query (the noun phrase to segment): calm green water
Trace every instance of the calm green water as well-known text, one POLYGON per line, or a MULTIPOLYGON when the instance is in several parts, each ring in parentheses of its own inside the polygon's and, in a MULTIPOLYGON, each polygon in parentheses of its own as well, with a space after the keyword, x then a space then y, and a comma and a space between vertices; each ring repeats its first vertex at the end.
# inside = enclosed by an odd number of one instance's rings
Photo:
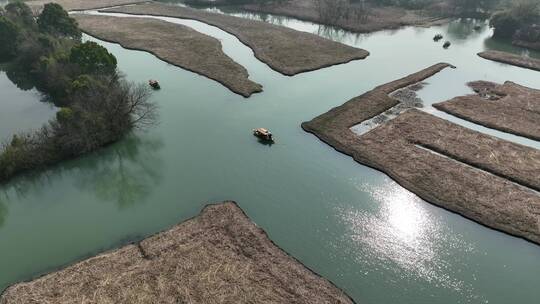
MULTIPOLYGON (((114 44, 100 42, 118 57, 120 68, 131 81, 144 82, 151 78, 159 78, 163 89, 152 96, 160 106, 160 125, 144 133, 135 134, 116 144, 84 158, 67 162, 38 174, 20 177, 0 188, 0 290, 16 281, 23 280, 93 254, 151 234, 197 214, 205 204, 229 199, 236 200, 251 218, 281 247, 343 289, 360 303, 536 303, 540 297, 540 247, 486 228, 424 202, 379 172, 360 165, 301 130, 300 124, 375 86, 398 78, 440 61, 446 61, 458 66, 456 70, 446 70, 428 80, 429 85, 419 94, 426 100, 426 111, 435 111, 428 105, 468 91, 466 81, 481 79, 499 81, 511 80, 529 86, 540 87, 540 73, 489 62, 474 55, 485 48, 502 48, 488 41, 489 30, 475 32, 469 22, 456 22, 444 27, 425 29, 409 28, 366 35, 355 35, 337 31, 322 31, 334 39, 365 48, 372 53, 368 59, 291 77, 282 76, 255 59, 251 51, 230 35, 196 22, 181 21, 221 39, 226 53, 248 68, 251 79, 263 84, 265 91, 248 99, 234 94, 216 82, 167 64, 144 52, 126 50, 114 44), (270 146, 260 144, 251 134, 251 129, 260 126, 269 127, 276 134, 277 144, 270 146), (431 40, 440 31, 454 43, 448 51, 431 40)), ((283 18, 282 24, 309 31, 319 31, 315 25, 283 18)), ((0 138, 12 134, 1 127, 0 138)), ((508 137, 532 145, 536 143, 513 137, 508 137)), ((2 124, 5 119, 2 90, 2 124)), ((24 126, 19 120, 9 124, 24 126)), ((0 77, 1 86, 8 80, 0 77)))
POLYGON ((39 101, 42 95, 30 85, 17 80, 16 75, 8 74, 4 71, 2 66, 0 66, 0 140, 5 140, 13 134, 28 131, 39 128, 51 118, 55 114, 54 106, 48 103, 39 101), (18 82, 16 84, 11 80, 18 82))

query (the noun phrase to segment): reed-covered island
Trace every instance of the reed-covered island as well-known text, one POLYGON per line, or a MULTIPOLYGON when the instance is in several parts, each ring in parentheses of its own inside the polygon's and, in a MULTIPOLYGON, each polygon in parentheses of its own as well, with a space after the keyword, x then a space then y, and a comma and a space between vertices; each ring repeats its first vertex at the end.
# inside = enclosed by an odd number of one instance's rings
POLYGON ((176 226, 136 243, 91 258, 31 281, 14 285, 6 290, 0 298, 0 304, 41 303, 234 303, 353 304, 353 300, 330 282, 313 272, 275 245, 261 228, 252 222, 234 202, 225 202, 220 204, 206 206, 199 215, 176 226))

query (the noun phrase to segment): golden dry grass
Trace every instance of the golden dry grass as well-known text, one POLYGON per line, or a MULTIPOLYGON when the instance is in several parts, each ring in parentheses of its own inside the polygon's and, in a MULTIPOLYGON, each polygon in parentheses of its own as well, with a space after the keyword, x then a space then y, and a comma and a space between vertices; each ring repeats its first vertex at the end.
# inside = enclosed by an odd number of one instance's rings
MULTIPOLYGON (((143 18, 101 16, 82 14, 73 14, 81 29, 85 32, 100 39, 118 43, 126 48, 147 51, 167 62, 205 76, 221 83, 232 91, 247 97, 254 93, 262 91, 262 86, 248 79, 249 75, 246 69, 226 55, 219 40, 196 31, 189 27, 155 19, 143 18)), ((149 75, 149 78, 159 77, 159 75, 149 75)))
POLYGON ((61 5, 65 9, 69 11, 74 10, 83 10, 96 9, 115 6, 146 2, 149 0, 35 0, 26 2, 34 11, 40 11, 44 4, 53 2, 61 5))
POLYGON ((30 282, 17 284, 7 289, 0 300, 0 304, 65 303, 202 303, 206 304, 239 303, 264 303, 349 304, 353 302, 348 296, 329 282, 312 272, 273 244, 262 229, 253 224, 235 203, 228 202, 220 204, 207 206, 199 216, 140 242, 78 263, 30 282))
POLYGON ((477 132, 417 110, 409 110, 392 120, 360 136, 350 131, 351 127, 380 113, 398 103, 387 94, 401 88, 425 79, 446 66, 439 64, 396 81, 378 87, 301 125, 305 130, 312 133, 339 151, 352 156, 356 161, 383 171, 403 186, 429 202, 457 213, 489 227, 535 242, 540 244, 540 196, 537 192, 540 188, 540 151, 477 132))
POLYGON ((489 50, 491 51, 486 51, 478 53, 478 56, 482 57, 482 58, 494 61, 508 64, 529 69, 533 70, 540 71, 540 60, 528 57, 524 57, 522 56, 500 51, 495 51, 489 50))
POLYGON ((537 90, 519 85, 512 82, 506 82, 502 86, 494 83, 478 82, 474 82, 469 85, 478 92, 475 94, 457 97, 450 100, 432 105, 438 109, 467 120, 492 128, 506 132, 530 138, 534 140, 540 140, 540 90, 537 90))
POLYGON ((364 50, 352 47, 323 38, 313 34, 298 31, 284 27, 258 21, 183 7, 152 3, 103 10, 107 12, 113 12, 142 15, 142 14, 172 17, 197 20, 217 27, 235 36, 254 51, 256 57, 273 69, 285 75, 293 75, 303 72, 310 71, 367 57, 369 53, 364 50))
POLYGON ((381 30, 396 29, 403 26, 420 26, 425 27, 447 23, 451 19, 428 16, 424 13, 420 11, 409 10, 393 6, 371 6, 367 4, 369 15, 363 20, 359 20, 352 15, 351 17, 339 18, 330 22, 326 21, 320 17, 317 6, 317 0, 291 0, 286 2, 277 4, 276 3, 244 5, 243 8, 251 11, 291 17, 299 19, 323 24, 328 23, 328 25, 341 28, 349 31, 367 33, 381 30))

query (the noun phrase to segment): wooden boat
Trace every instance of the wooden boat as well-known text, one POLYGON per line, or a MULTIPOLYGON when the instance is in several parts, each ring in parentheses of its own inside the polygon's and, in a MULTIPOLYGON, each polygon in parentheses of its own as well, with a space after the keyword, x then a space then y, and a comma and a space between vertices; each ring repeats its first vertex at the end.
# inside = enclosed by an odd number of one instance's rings
POLYGON ((448 48, 450 47, 451 43, 448 41, 447 41, 443 44, 443 48, 447 49, 448 48))
POLYGON ((272 133, 268 130, 264 128, 258 128, 253 130, 253 134, 257 137, 261 139, 267 141, 272 142, 274 141, 272 133))
POLYGON ((149 84, 152 88, 158 90, 156 89, 160 89, 160 85, 158 81, 156 80, 149 80, 149 84))
POLYGON ((439 34, 438 34, 434 36, 433 40, 436 42, 437 42, 443 38, 443 35, 439 34))

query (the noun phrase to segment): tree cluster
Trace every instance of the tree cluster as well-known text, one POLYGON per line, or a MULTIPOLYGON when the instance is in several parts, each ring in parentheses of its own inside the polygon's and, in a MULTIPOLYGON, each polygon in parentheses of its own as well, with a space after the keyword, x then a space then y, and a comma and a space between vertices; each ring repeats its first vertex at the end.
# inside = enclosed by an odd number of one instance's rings
POLYGON ((147 86, 127 83, 117 70, 117 59, 104 48, 95 42, 82 42, 80 30, 75 20, 58 4, 46 4, 41 14, 35 19, 30 9, 22 2, 11 2, 0 13, 0 58, 7 61, 11 74, 22 75, 32 80, 36 87, 60 108, 55 118, 36 132, 15 135, 10 141, 4 143, 0 149, 0 181, 6 180, 19 172, 41 167, 69 158, 90 152, 119 139, 134 128, 148 126, 156 121, 156 105, 149 101, 150 91, 147 86))
POLYGON ((530 42, 540 42, 540 31, 538 27, 540 24, 540 3, 536 0, 518 0, 511 3, 510 7, 493 15, 490 21, 490 25, 494 28, 494 37, 501 38, 510 38, 519 39, 530 42))

